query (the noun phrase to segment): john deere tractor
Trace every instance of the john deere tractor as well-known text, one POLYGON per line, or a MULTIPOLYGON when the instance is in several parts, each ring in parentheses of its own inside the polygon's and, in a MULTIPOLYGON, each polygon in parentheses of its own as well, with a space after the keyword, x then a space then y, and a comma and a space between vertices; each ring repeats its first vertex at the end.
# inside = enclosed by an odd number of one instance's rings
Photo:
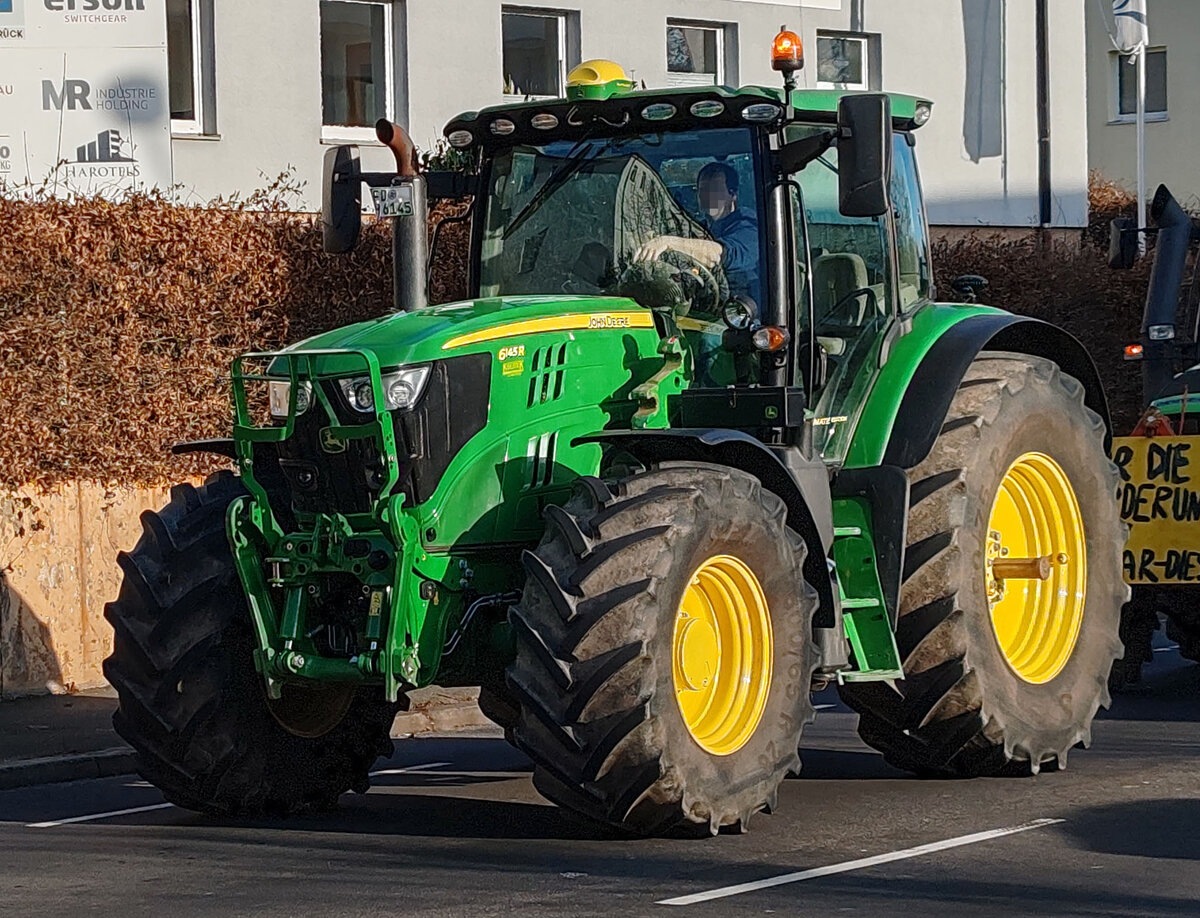
POLYGON ((1104 394, 1080 344, 1055 327, 988 308, 936 302, 914 143, 932 105, 913 96, 794 89, 800 40, 785 31, 774 48, 786 88, 638 90, 615 64, 590 61, 572 74, 566 98, 490 108, 454 119, 445 138, 475 164, 469 174, 416 174, 409 141, 391 124, 377 128, 397 152, 398 174, 364 173, 352 147, 327 154, 324 215, 327 249, 345 252, 357 239, 364 186, 395 230, 397 312, 233 363, 233 437, 179 447, 228 455, 236 470, 178 489, 121 562, 124 586, 107 611, 117 639, 105 672, 121 694, 116 728, 139 751, 142 774, 180 806, 215 813, 285 812, 330 805, 346 790, 366 791, 371 762, 392 749, 388 726, 409 690, 430 684, 480 686, 480 704, 534 764, 534 784, 548 799, 601 822, 640 834, 712 833, 775 807, 781 780, 798 770, 801 730, 813 718, 812 691, 834 683, 860 717, 860 735, 899 768, 943 777, 1026 773, 1063 763, 1107 698, 1124 587, 1104 394), (470 299, 426 304, 426 199, 470 198, 470 299))
MULTIPOLYGON (((1193 258, 1200 239, 1200 222, 1187 214, 1164 185, 1159 187, 1150 208, 1156 249, 1139 342, 1126 347, 1126 358, 1141 362, 1144 412, 1131 436, 1115 439, 1113 456, 1121 472, 1120 511, 1131 532, 1124 556, 1125 579, 1132 585, 1132 598, 1124 609, 1121 630, 1126 652, 1113 668, 1113 683, 1118 686, 1140 681, 1141 667, 1152 659, 1151 639, 1165 617, 1167 636, 1178 643, 1182 656, 1200 663, 1200 379, 1200 261, 1193 258), (1193 276, 1187 280, 1188 260, 1193 260, 1193 276)), ((1138 256, 1138 224, 1121 218, 1113 223, 1109 262, 1113 268, 1131 268, 1138 256)))

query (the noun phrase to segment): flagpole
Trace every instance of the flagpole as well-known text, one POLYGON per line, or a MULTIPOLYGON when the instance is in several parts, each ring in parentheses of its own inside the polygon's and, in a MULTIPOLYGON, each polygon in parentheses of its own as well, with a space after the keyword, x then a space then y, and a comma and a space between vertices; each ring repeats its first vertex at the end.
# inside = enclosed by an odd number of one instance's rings
MULTIPOLYGON (((1137 207, 1139 229, 1147 225, 1147 207, 1145 131, 1146 125, 1146 66, 1147 48, 1144 42, 1136 52, 1138 89, 1137 108, 1137 207)), ((1138 236, 1140 253, 1145 254, 1147 246, 1146 234, 1140 231, 1138 236)))

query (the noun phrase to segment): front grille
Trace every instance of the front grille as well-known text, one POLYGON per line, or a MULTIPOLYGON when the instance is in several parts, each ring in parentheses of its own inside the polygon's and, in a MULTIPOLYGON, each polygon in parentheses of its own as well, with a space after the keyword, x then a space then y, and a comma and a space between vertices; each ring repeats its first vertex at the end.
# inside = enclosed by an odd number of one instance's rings
POLYGON ((280 470, 288 485, 291 506, 297 513, 326 513, 337 512, 348 514, 369 512, 377 498, 383 478, 383 464, 375 446, 370 440, 358 439, 345 441, 343 450, 330 452, 321 442, 321 431, 331 425, 330 421, 318 405, 297 419, 293 436, 278 445, 278 462, 280 470))
MULTIPOLYGON (((256 444, 255 473, 271 495, 273 511, 282 524, 296 513, 369 513, 376 502, 384 479, 384 464, 372 439, 354 439, 344 442, 344 448, 332 451, 322 444, 321 431, 333 424, 318 402, 311 409, 297 418, 293 435, 281 443, 256 444)), ((486 426, 489 406, 491 355, 486 352, 435 362, 425 393, 415 408, 391 414, 398 455, 400 489, 407 494, 410 507, 430 497, 453 459, 468 441, 486 426)), ((335 380, 320 383, 338 415, 336 423, 348 426, 362 423, 364 419, 350 408, 335 380)))

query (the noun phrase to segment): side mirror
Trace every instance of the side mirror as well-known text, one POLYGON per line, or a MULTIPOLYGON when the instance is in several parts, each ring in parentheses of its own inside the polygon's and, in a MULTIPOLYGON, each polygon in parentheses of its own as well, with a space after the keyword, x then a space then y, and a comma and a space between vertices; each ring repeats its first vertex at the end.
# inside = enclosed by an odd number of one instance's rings
POLYGON ((343 254, 352 250, 358 241, 361 225, 362 191, 362 175, 358 150, 356 146, 338 146, 326 152, 323 168, 322 220, 324 252, 331 254, 343 254))
POLYGON ((860 94, 841 97, 838 108, 839 211, 846 217, 879 217, 890 211, 890 182, 892 170, 892 124, 890 98, 884 94, 860 94))
POLYGON ((1110 224, 1110 236, 1108 258, 1108 266, 1115 270, 1129 270, 1135 265, 1139 252, 1137 228, 1137 221, 1131 218, 1121 217, 1112 220, 1110 224))

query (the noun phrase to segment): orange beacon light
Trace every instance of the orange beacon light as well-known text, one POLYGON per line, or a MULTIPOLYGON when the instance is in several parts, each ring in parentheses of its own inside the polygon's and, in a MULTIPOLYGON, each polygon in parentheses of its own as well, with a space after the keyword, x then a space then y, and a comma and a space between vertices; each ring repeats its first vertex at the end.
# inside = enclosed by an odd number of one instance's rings
POLYGON ((789 74, 799 71, 804 67, 803 47, 799 35, 781 26, 781 30, 774 40, 772 52, 772 66, 774 70, 789 74))

